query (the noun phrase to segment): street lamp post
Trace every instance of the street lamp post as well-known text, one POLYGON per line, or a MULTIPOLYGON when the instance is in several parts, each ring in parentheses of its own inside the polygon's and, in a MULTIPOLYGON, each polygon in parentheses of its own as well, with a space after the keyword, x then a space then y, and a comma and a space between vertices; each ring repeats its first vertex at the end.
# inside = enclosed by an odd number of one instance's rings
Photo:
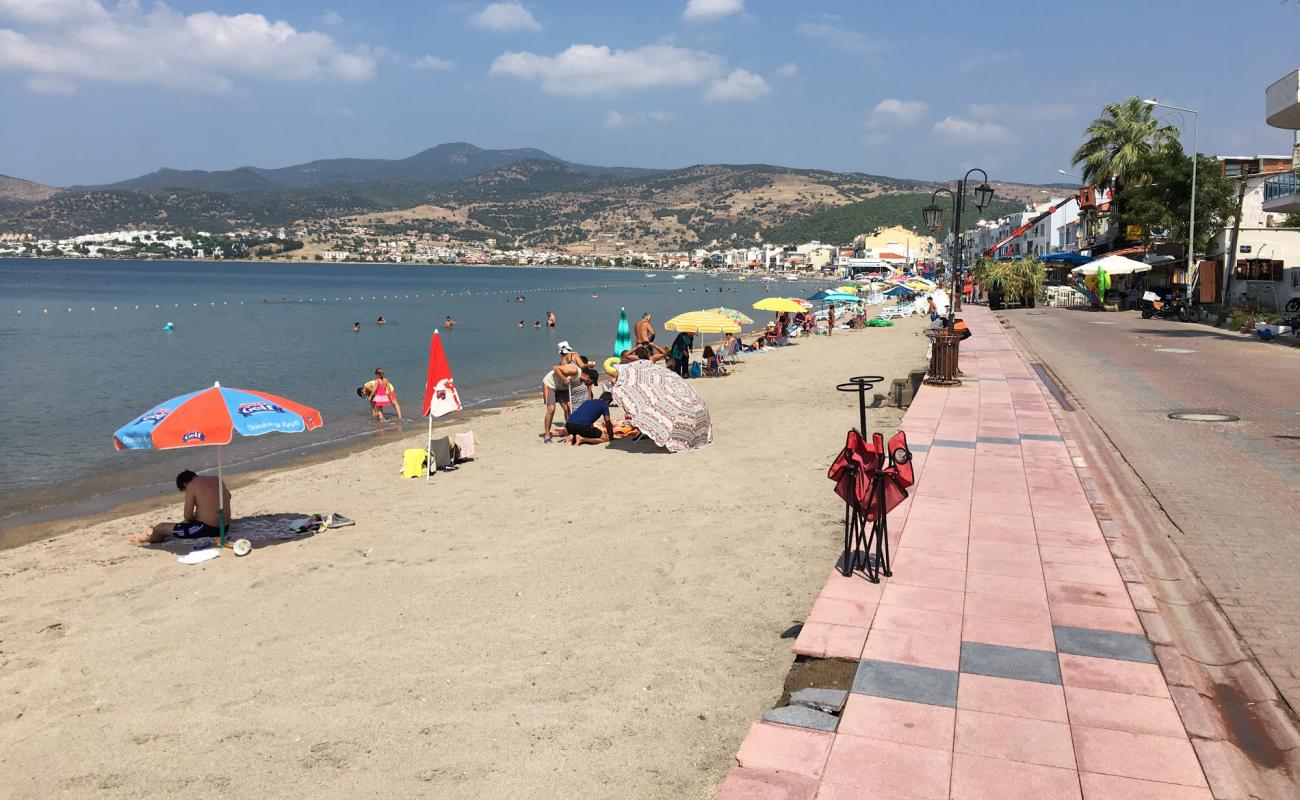
POLYGON ((1158 102, 1155 98, 1143 100, 1146 105, 1157 107, 1163 107, 1168 109, 1193 114, 1193 142, 1192 167, 1187 262, 1187 277, 1188 281, 1187 300, 1191 301, 1193 286, 1197 277, 1195 269, 1194 253, 1195 216, 1198 149, 1199 112, 1195 110, 1158 102))
POLYGON ((954 251, 951 268, 950 295, 947 326, 951 333, 954 326, 954 318, 958 296, 957 284, 965 264, 963 235, 961 227, 961 220, 965 198, 972 173, 979 172, 982 177, 980 185, 972 190, 977 210, 981 211, 989 205, 994 194, 993 188, 989 186, 986 171, 973 167, 957 184, 956 192, 946 188, 940 188, 933 193, 931 205, 922 210, 924 222, 931 231, 938 231, 942 222, 942 208, 937 205, 937 198, 940 193, 946 193, 952 198, 954 218, 952 230, 954 245, 954 251))

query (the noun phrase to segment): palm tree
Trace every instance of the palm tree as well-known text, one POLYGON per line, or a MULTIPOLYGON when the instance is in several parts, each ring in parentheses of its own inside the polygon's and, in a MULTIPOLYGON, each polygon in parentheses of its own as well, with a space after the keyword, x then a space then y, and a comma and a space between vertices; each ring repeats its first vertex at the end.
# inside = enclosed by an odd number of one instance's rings
POLYGON ((1102 114, 1089 125, 1085 132, 1086 139, 1073 155, 1073 164, 1082 166, 1083 179, 1090 185, 1100 189, 1109 186, 1117 190, 1127 186, 1139 185, 1150 179, 1143 172, 1145 158, 1158 148, 1177 143, 1177 129, 1171 125, 1162 125, 1153 115, 1153 108, 1137 97, 1130 97, 1120 102, 1107 104, 1103 109, 1102 114))

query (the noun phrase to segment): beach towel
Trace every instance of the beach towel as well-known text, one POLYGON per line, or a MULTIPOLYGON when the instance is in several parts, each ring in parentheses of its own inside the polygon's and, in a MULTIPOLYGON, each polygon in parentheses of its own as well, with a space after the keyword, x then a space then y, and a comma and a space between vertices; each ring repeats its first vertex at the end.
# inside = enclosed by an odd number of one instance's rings
POLYGON ((426 477, 428 473, 428 454, 423 448, 408 448, 403 451, 403 465, 401 471, 401 477, 406 478, 426 477))
POLYGON ((455 445, 459 451, 459 461, 467 461, 475 459, 477 439, 476 435, 471 431, 455 434, 455 445))
POLYGON ((429 462, 430 471, 437 470, 442 470, 454 467, 454 462, 450 437, 445 436, 432 440, 430 454, 431 458, 429 462))

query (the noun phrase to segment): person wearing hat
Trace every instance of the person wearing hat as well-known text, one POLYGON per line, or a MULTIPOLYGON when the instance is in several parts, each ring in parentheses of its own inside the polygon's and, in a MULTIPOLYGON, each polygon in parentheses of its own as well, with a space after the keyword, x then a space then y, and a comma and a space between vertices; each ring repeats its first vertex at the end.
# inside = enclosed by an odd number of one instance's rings
POLYGON ((598 377, 594 370, 585 369, 581 358, 571 347, 567 341, 559 342, 559 362, 545 374, 542 381, 543 399, 546 407, 543 436, 545 443, 552 442, 552 427, 557 404, 563 408, 566 423, 572 410, 571 393, 575 385, 588 387, 594 384, 598 377))

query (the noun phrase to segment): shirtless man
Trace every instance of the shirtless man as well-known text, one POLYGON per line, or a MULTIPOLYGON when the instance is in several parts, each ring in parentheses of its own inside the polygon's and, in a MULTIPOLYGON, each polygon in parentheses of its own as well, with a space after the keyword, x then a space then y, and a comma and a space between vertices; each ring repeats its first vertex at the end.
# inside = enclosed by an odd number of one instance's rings
POLYGON ((184 470, 176 476, 177 489, 184 493, 183 506, 183 522, 177 523, 163 522, 142 533, 131 536, 129 540, 134 543, 145 544, 161 543, 173 537, 180 539, 215 538, 219 536, 219 508, 224 507, 225 517, 228 527, 231 519, 231 495, 228 487, 223 487, 223 502, 218 504, 218 478, 211 476, 197 476, 192 470, 184 470))
POLYGON ((649 313, 645 313, 640 320, 635 323, 634 330, 635 343, 638 345, 646 344, 654 341, 655 335, 655 331, 649 313))

